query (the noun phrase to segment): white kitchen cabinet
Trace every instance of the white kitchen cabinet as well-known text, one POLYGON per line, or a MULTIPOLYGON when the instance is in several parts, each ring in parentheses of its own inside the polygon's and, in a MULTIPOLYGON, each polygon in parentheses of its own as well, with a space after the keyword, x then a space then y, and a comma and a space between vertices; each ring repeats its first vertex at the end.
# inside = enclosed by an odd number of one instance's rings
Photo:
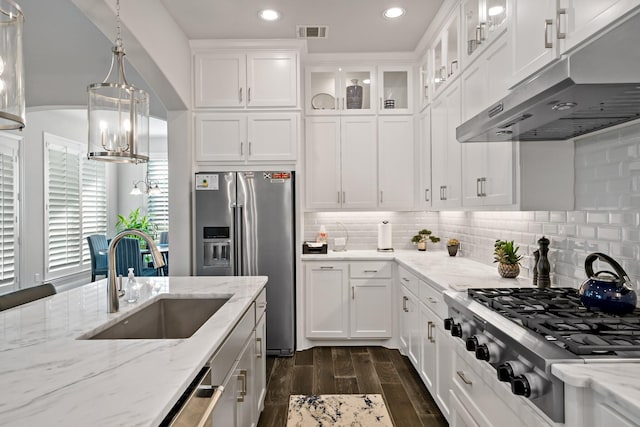
POLYGON ((201 51, 194 54, 194 102, 196 108, 296 107, 298 96, 298 65, 297 52, 291 51, 258 51, 246 53, 238 52, 211 52, 201 51))
POLYGON ((417 187, 416 204, 416 208, 430 209, 433 195, 431 187, 431 110, 429 107, 420 114, 418 123, 419 127, 418 146, 417 150, 419 158, 418 165, 420 174, 419 183, 417 187))
POLYGON ((443 29, 435 40, 430 49, 433 55, 433 64, 431 81, 433 82, 433 93, 434 99, 443 90, 448 86, 448 82, 454 80, 457 76, 460 69, 460 61, 458 48, 459 42, 459 29, 458 8, 446 21, 443 29))
POLYGON ((236 400, 236 416, 237 422, 236 427, 243 427, 247 426, 252 427, 256 426, 259 414, 255 413, 255 407, 256 398, 254 386, 255 382, 254 362, 255 358, 255 343, 254 339, 249 339, 240 357, 236 372, 236 376, 238 383, 238 388, 236 400))
POLYGON ((508 14, 510 10, 507 5, 507 0, 467 0, 462 2, 461 28, 462 48, 461 56, 463 63, 463 70, 475 58, 479 56, 489 45, 503 34, 506 29, 508 14))
POLYGON ((305 329, 307 338, 347 338, 349 334, 349 306, 348 263, 308 262, 305 265, 305 329))
POLYGON ((379 98, 378 110, 379 114, 411 114, 413 110, 413 67, 410 65, 403 66, 398 65, 394 66, 378 66, 379 98))
MULTIPOLYGON (((510 141, 504 142, 470 143, 461 144, 462 162, 462 206, 484 206, 507 205, 513 203, 515 187, 514 164, 514 143, 510 141)), ((510 74, 511 51, 507 38, 501 38, 468 67, 463 72, 461 77, 462 103, 462 122, 470 119, 507 94, 508 90, 507 84, 510 74)))
POLYGON ((453 391, 450 391, 450 399, 452 408, 451 413, 450 426, 453 427, 481 427, 473 418, 473 417, 460 401, 453 391))
POLYGON ((305 325, 306 338, 313 339, 386 339, 391 337, 393 328, 392 314, 392 262, 363 261, 346 263, 305 262, 305 325))
POLYGON ((423 111, 429 105, 431 98, 431 93, 432 59, 433 52, 431 50, 427 50, 422 57, 420 61, 418 90, 416 92, 418 103, 419 111, 423 111))
POLYGON ((376 118, 372 116, 352 116, 346 117, 325 116, 306 118, 306 163, 307 207, 311 209, 327 209, 346 208, 369 209, 377 207, 377 151, 376 118))
POLYGON ((380 208, 398 210, 414 208, 414 191, 416 179, 414 168, 415 157, 414 142, 414 125, 412 116, 387 116, 378 118, 378 181, 379 197, 378 204, 380 208))
POLYGON ((306 68, 305 79, 305 110, 307 115, 324 115, 329 114, 336 115, 371 114, 376 112, 377 93, 376 88, 376 75, 375 66, 310 66, 306 68), (358 86, 362 89, 361 103, 349 102, 347 92, 353 86, 358 86))
POLYGON ((432 195, 432 207, 439 209, 461 207, 461 144, 456 140, 455 129, 460 123, 460 87, 458 79, 446 88, 444 92, 432 102, 431 111, 431 129, 432 187, 435 194, 432 195))
POLYGON ((400 304, 401 308, 400 313, 400 337, 401 345, 414 367, 418 367, 420 355, 421 338, 420 323, 420 313, 417 297, 404 286, 400 286, 400 304))
POLYGON ((195 161, 202 162, 264 163, 275 162, 292 162, 296 160, 298 136, 298 113, 263 113, 249 114, 227 113, 195 113, 195 136, 196 146, 195 161))
POLYGON ((267 388, 266 367, 266 316, 263 311, 256 324, 255 337, 255 362, 254 360, 253 390, 255 390, 254 408, 255 420, 259 419, 259 415, 263 411, 267 388))
POLYGON ((434 398, 434 392, 436 388, 437 362, 437 352, 435 331, 434 326, 438 322, 438 318, 432 311, 422 304, 420 306, 420 327, 424 330, 420 340, 421 344, 421 354, 419 370, 420 375, 428 389, 434 398))

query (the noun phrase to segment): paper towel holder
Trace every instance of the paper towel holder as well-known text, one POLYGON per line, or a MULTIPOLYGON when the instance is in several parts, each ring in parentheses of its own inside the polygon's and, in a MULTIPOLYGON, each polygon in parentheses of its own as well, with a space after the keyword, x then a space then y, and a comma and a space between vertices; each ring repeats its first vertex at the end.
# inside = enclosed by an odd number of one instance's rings
MULTIPOLYGON (((378 244, 377 251, 380 252, 394 252, 394 251, 393 247, 379 247, 384 245, 381 244, 381 236, 382 226, 387 226, 388 223, 389 225, 389 221, 385 220, 380 224, 378 226, 378 244)), ((391 244, 391 241, 389 241, 389 244, 391 244)))

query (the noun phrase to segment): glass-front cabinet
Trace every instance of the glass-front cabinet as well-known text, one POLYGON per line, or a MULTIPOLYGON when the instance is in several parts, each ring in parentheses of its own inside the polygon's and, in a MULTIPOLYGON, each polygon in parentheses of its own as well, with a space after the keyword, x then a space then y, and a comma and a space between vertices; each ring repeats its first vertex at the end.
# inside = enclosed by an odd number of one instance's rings
POLYGON ((451 80, 459 73, 460 67, 458 47, 458 14, 453 14, 450 18, 432 47, 433 55, 432 82, 433 80, 433 96, 437 95, 445 84, 447 80, 451 80))
POLYGON ((463 42, 462 51, 462 55, 465 65, 481 51, 506 30, 507 14, 507 0, 465 0, 462 5, 462 38, 463 42))
POLYGON ((430 102, 430 98, 431 84, 430 80, 431 70, 431 65, 430 60, 431 56, 431 52, 429 49, 423 56, 420 62, 419 75, 419 87, 417 92, 418 100, 418 104, 420 111, 424 110, 428 106, 430 102))
POLYGON ((406 114, 411 113, 413 105, 413 93, 412 84, 413 76, 412 67, 408 65, 406 66, 380 66, 378 70, 379 92, 379 103, 378 108, 379 114, 406 114))
POLYGON ((352 114, 375 113, 376 104, 376 78, 375 67, 339 67, 313 66, 307 68, 305 83, 305 109, 308 114, 352 114))

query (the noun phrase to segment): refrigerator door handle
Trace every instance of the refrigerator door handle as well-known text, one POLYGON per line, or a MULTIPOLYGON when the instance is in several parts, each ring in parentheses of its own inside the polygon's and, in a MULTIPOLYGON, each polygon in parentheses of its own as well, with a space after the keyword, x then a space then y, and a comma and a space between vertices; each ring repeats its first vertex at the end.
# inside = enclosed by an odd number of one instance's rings
POLYGON ((235 239, 235 270, 234 274, 237 276, 241 276, 244 275, 243 271, 244 267, 243 264, 244 258, 243 237, 244 233, 243 226, 243 206, 239 204, 234 204, 233 209, 234 223, 235 239))

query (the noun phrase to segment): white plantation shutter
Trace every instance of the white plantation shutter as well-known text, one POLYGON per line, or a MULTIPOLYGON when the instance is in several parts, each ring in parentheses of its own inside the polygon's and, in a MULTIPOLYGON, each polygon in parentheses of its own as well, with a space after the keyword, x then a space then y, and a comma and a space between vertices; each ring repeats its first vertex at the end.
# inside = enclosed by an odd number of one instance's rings
POLYGON ((18 205, 18 151, 17 140, 0 135, 0 286, 1 292, 7 289, 14 289, 16 281, 17 231, 18 205))
POLYGON ((89 253, 85 239, 86 235, 96 233, 106 233, 106 181, 104 164, 97 165, 89 164, 99 162, 86 160, 86 145, 45 133, 46 177, 45 200, 47 217, 46 226, 46 259, 47 273, 64 271, 70 273, 82 270, 83 264, 87 266, 90 261, 89 253))
POLYGON ((169 217, 168 178, 168 160, 165 158, 150 159, 147 165, 149 180, 153 184, 157 183, 163 194, 158 195, 147 195, 147 212, 151 221, 158 226, 158 232, 163 231, 168 231, 169 227, 169 217))

